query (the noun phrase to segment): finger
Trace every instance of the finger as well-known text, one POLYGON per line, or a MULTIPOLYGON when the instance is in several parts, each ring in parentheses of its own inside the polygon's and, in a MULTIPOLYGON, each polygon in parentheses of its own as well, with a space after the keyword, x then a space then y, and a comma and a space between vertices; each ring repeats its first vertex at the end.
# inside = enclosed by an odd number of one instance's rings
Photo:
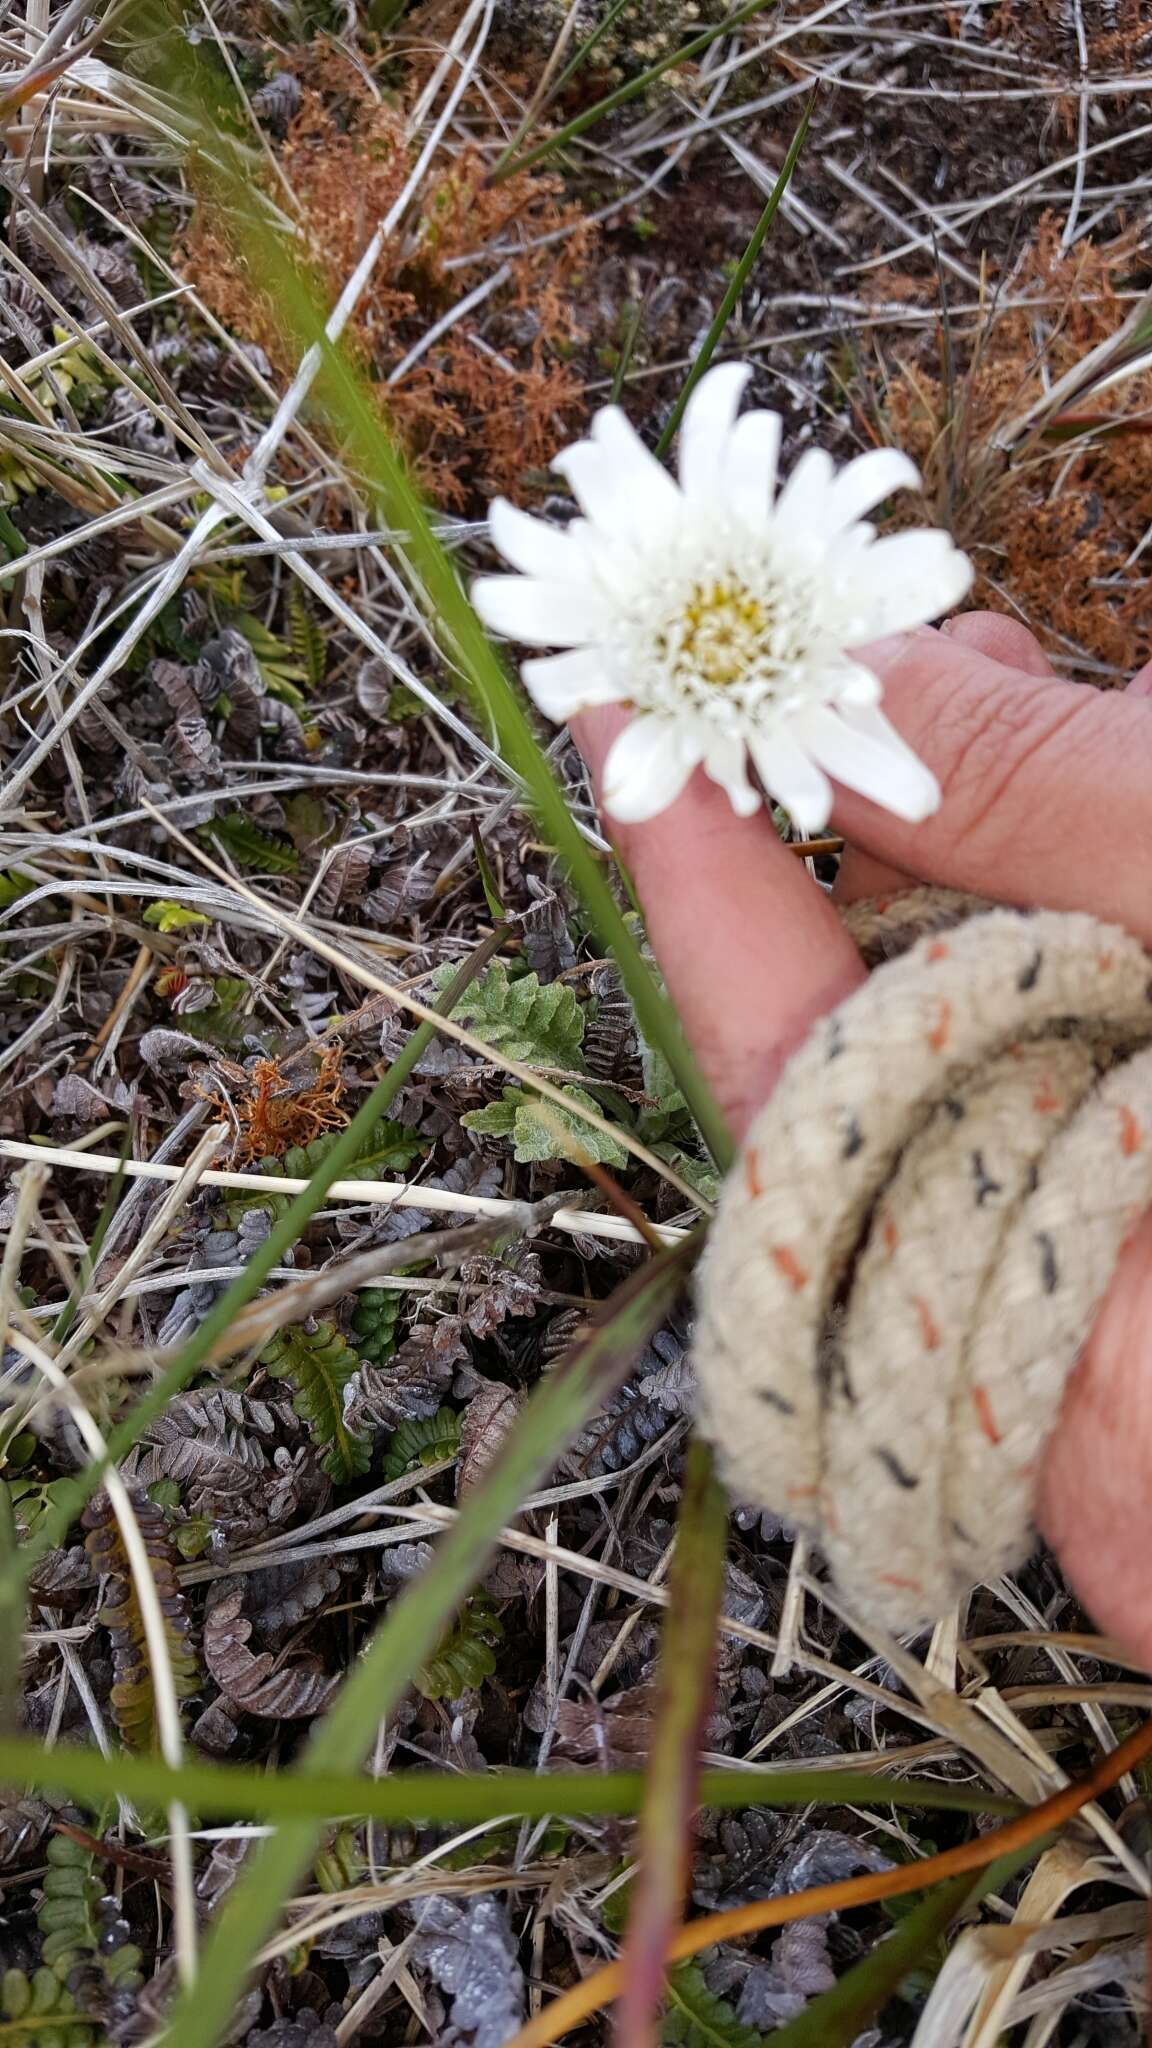
POLYGON ((995 612, 973 612, 959 615, 941 626, 941 634, 953 643, 966 646, 1002 665, 1038 677, 1051 677, 1055 672, 1049 659, 1037 638, 1022 622, 995 612))
MULTIPOLYGON (((784 849, 763 807, 749 819, 736 817, 725 793, 698 771, 679 800, 644 825, 609 825, 645 914, 650 942, 691 1045, 737 1137, 768 1094, 784 1060, 815 1020, 864 978, 859 956, 826 896, 812 885, 799 861, 784 849)), ((574 720, 573 731, 597 785, 608 748, 624 721, 624 713, 613 707, 574 720)))
POLYGON ((1058 1426, 1049 1444, 1042 1467, 1039 1508, 1040 1525, 1057 1552, 1082 1601, 1100 1627, 1117 1635, 1144 1664, 1152 1668, 1152 1586, 1147 1567, 1152 1548, 1152 1331, 1152 1216, 1147 1216, 1129 1241, 1086 1349, 1067 1387, 1058 1426))
POLYGON ((1107 693, 1004 666, 945 636, 904 635, 868 651, 884 680, 886 711, 942 783, 943 803, 935 817, 911 827, 851 792, 839 791, 834 815, 839 829, 866 853, 931 881, 1017 904, 1086 911, 1115 920, 1142 938, 1152 939, 1152 899, 1146 881, 1152 850, 1152 698, 1138 693, 1107 693))
MULTIPOLYGON (((992 612, 971 612, 948 621, 940 632, 951 640, 1004 665, 1035 676, 1051 676, 1054 672, 1036 637, 1018 621, 992 612)), ((919 878, 913 872, 880 859, 858 847, 848 846, 843 857, 833 892, 836 901, 849 904, 862 898, 895 893, 914 886, 919 878)))

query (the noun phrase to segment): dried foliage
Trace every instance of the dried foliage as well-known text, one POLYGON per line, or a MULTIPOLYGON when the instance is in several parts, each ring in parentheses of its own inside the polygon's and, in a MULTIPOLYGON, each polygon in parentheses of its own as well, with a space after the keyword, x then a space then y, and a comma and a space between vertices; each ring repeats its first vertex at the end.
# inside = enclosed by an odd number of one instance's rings
MULTIPOLYGON (((485 158, 465 151, 424 185, 408 221, 387 241, 354 321, 353 338, 365 368, 386 390, 387 411, 408 445, 420 477, 438 503, 462 507, 476 491, 520 493, 526 473, 543 468, 557 447, 581 394, 581 378, 567 359, 579 335, 572 294, 592 241, 577 210, 561 202, 561 182, 550 174, 520 174, 495 189, 487 185, 485 158), (422 337, 476 288, 490 283, 492 246, 500 246, 508 275, 486 297, 481 311, 451 323, 426 351, 422 337), (419 345, 419 360, 401 367, 419 345)), ((402 109, 367 90, 359 72, 334 48, 320 44, 299 61, 300 105, 278 150, 280 164, 302 208, 312 261, 333 299, 339 296, 377 224, 390 216, 416 161, 402 109)), ((210 306, 289 374, 297 353, 274 305, 254 289, 247 270, 207 212, 201 212, 187 241, 185 266, 210 306)))
POLYGON ((457 2048, 466 2040, 472 2048, 502 2048, 523 2017, 524 1981, 504 1905, 495 1897, 482 1897, 458 1903, 446 1898, 423 1899, 413 1910, 418 1933, 414 1951, 419 1962, 452 2003, 450 2026, 438 2035, 440 2040, 457 2048))
POLYGON ((893 437, 923 464, 928 492, 946 512, 980 571, 973 603, 1002 611, 1006 599, 1053 653, 1082 652, 1124 678, 1152 655, 1152 600, 1142 547, 1152 521, 1152 476, 1147 459, 1152 373, 1128 380, 1073 414, 1056 445, 1031 447, 1011 463, 997 451, 998 431, 1118 328, 1126 310, 1120 293, 1145 267, 1131 235, 1102 248, 1086 240, 1062 251, 1058 220, 1049 214, 1012 276, 1010 309, 993 296, 985 319, 950 377, 935 373, 920 356, 906 356, 888 377, 883 402, 893 437))
MULTIPOLYGON (((107 1495, 99 1492, 84 1510, 85 1544, 91 1563, 103 1581, 103 1600, 97 1617, 110 1634, 113 1657, 112 1709, 122 1736, 130 1747, 147 1750, 159 1745, 153 1669, 135 1582, 107 1495)), ((150 1566, 163 1619, 166 1643, 177 1699, 189 1698, 200 1689, 200 1678, 186 1602, 179 1588, 176 1554, 164 1513, 144 1496, 136 1496, 132 1502, 150 1566)))
POLYGON ((318 1658, 310 1652, 278 1658, 267 1650, 255 1654, 248 1646, 253 1633, 254 1621, 244 1612, 248 1582, 243 1578, 219 1582, 210 1589, 204 1623, 203 1654, 206 1668, 220 1691, 223 1710, 278 1719, 306 1719, 322 1711, 335 1690, 336 1679, 325 1675, 318 1658))

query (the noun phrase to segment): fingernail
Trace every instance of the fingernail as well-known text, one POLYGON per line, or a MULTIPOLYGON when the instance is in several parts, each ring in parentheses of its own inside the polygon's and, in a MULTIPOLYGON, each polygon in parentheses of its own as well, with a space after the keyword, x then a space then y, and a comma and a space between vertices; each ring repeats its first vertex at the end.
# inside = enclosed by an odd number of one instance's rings
POLYGON ((1147 663, 1139 670, 1126 687, 1125 694, 1140 697, 1152 697, 1152 663, 1147 663))

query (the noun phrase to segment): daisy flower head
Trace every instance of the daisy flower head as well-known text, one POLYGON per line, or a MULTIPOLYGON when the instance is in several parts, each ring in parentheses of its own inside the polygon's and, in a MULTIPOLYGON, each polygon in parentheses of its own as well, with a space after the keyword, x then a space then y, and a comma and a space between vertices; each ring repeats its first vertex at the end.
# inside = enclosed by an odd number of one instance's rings
POLYGON ((522 662, 523 682, 540 711, 560 723, 591 706, 619 702, 634 713, 609 752, 604 773, 604 807, 621 822, 646 820, 674 801, 698 765, 726 790, 735 811, 748 816, 766 796, 783 805, 804 832, 826 825, 833 800, 829 776, 906 819, 918 822, 939 805, 939 786, 880 710, 881 682, 853 648, 934 619, 960 601, 971 584, 971 565, 943 530, 907 531, 882 539, 864 516, 894 491, 920 483, 914 464, 896 449, 875 449, 837 469, 825 450, 807 450, 776 493, 781 418, 763 409, 738 413, 750 369, 731 362, 703 376, 684 411, 677 483, 643 443, 617 406, 597 413, 588 436, 555 458, 584 515, 562 531, 496 499, 489 512, 492 542, 518 574, 479 577, 473 600, 484 624, 511 641, 552 652, 522 662))

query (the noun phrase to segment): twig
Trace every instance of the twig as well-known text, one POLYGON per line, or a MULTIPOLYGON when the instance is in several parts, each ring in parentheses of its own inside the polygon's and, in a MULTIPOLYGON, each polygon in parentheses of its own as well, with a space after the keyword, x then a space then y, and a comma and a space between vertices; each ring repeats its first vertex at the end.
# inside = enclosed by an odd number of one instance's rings
MULTIPOLYGON (((432 1211, 458 1211, 502 1220, 508 1229, 525 1205, 499 1197, 482 1197, 447 1189, 395 1181, 360 1179, 335 1181, 326 1192, 326 1199, 364 1204, 386 1203, 400 1207, 410 1206, 432 1211)), ((104 1175, 115 1174, 122 1166, 117 1157, 12 1140, 0 1140, 0 1157, 104 1175)), ((549 1217, 547 1228, 630 1243, 645 1242, 639 1230, 619 1216, 562 1207, 549 1217)), ((201 1173, 198 1184, 269 1195, 301 1193, 310 1183, 297 1177, 211 1169, 201 1173)), ((122 1167, 127 1178, 158 1181, 176 1181, 185 1169, 152 1161, 127 1160, 122 1167)), ((665 1245, 680 1242, 687 1233, 684 1229, 665 1225, 651 1225, 665 1245)))

